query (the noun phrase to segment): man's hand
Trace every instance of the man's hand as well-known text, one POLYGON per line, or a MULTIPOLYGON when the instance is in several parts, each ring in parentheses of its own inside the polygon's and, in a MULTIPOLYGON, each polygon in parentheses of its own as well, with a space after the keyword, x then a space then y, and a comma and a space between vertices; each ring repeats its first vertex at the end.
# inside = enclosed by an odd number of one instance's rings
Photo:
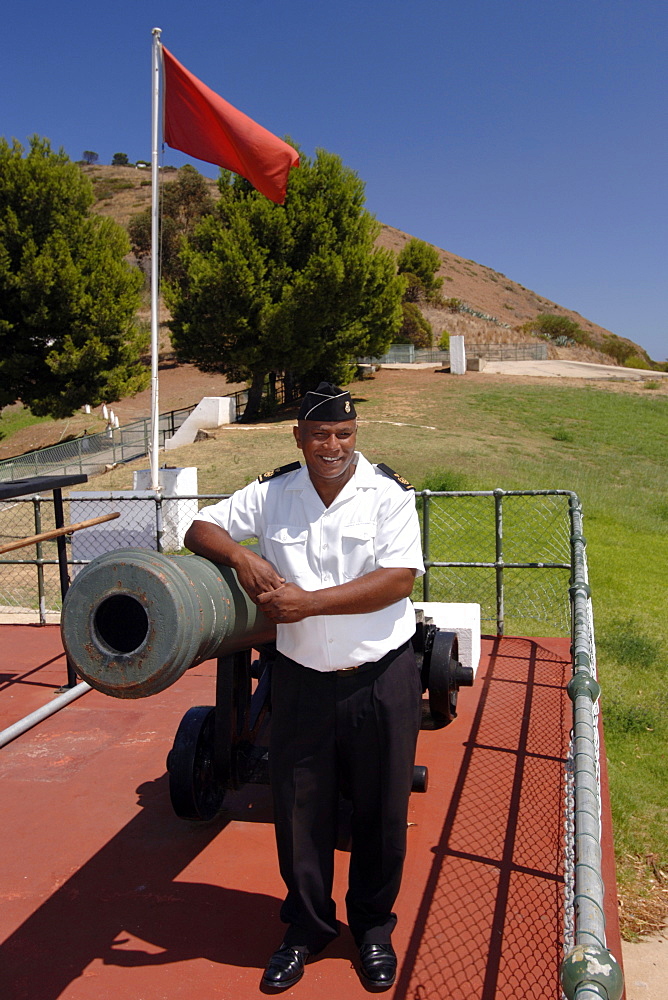
POLYGON ((257 604, 259 595, 282 586, 285 581, 278 574, 271 564, 250 548, 234 541, 226 530, 217 525, 196 519, 185 534, 184 544, 194 552, 216 563, 231 567, 236 571, 239 582, 253 602, 257 604))
POLYGON ((278 588, 259 594, 256 602, 271 622, 282 624, 298 622, 312 614, 311 605, 313 594, 292 583, 284 583, 278 588))
POLYGON ((408 568, 378 568, 363 576, 339 585, 314 591, 306 591, 292 583, 285 583, 260 594, 255 602, 259 605, 271 621, 277 623, 287 623, 296 622, 311 616, 363 614, 382 609, 410 595, 416 571, 408 568))
POLYGON ((255 604, 262 603, 261 598, 273 593, 285 585, 285 579, 279 576, 273 566, 259 555, 249 548, 240 546, 241 553, 237 553, 234 565, 240 584, 255 604))

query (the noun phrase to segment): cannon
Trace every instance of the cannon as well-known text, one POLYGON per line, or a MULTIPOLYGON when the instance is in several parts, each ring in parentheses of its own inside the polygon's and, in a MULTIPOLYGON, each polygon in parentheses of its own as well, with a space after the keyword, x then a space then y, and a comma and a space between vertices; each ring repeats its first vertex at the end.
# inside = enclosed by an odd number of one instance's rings
MULTIPOLYGON (((61 620, 62 644, 77 673, 96 690, 118 698, 139 698, 156 694, 176 682, 187 670, 208 659, 217 658, 216 705, 190 707, 180 723, 167 759, 172 806, 179 817, 195 820, 211 820, 221 808, 225 792, 249 783, 269 783, 268 734, 271 718, 269 699, 271 668, 276 655, 274 626, 240 586, 234 571, 198 556, 167 556, 147 549, 118 549, 94 559, 75 578, 64 599, 61 620)), ((423 681, 423 729, 439 729, 455 719, 458 687, 473 684, 473 671, 457 662, 457 636, 422 620, 420 611, 413 642, 423 681)), ((427 768, 415 766, 413 791, 427 791, 427 768)))

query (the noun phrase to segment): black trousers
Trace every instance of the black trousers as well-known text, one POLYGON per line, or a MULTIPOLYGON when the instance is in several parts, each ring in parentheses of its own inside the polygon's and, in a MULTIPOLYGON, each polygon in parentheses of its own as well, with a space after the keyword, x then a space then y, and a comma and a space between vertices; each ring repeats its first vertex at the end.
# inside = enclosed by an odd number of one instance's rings
POLYGON ((392 910, 400 885, 406 846, 407 811, 421 711, 421 682, 412 647, 408 644, 379 661, 346 673, 321 673, 279 655, 272 672, 272 716, 270 746, 271 781, 280 872, 288 890, 280 915, 289 926, 285 938, 286 944, 306 946, 314 954, 339 933, 332 888, 339 813, 339 796, 342 789, 352 802, 352 840, 346 908, 349 925, 357 943, 388 943, 397 919, 392 910))

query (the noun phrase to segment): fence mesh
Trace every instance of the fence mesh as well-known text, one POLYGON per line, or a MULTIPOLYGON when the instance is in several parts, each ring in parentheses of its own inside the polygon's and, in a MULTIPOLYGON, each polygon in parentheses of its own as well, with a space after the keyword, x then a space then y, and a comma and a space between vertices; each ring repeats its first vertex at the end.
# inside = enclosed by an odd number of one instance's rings
MULTIPOLYGON (((505 360, 546 360, 548 356, 547 343, 498 344, 474 343, 466 343, 466 356, 498 361, 505 360)), ((447 366, 450 362, 450 352, 436 349, 417 349, 411 344, 393 344, 387 353, 378 358, 359 358, 360 363, 390 364, 395 363, 405 364, 420 363, 439 363, 447 366)))
MULTIPOLYGON (((570 561, 568 494, 507 493, 500 496, 491 494, 417 494, 427 559, 429 600, 480 604, 484 631, 496 632, 501 609, 501 632, 519 635, 562 635, 570 631, 569 593, 570 561)), ((123 491, 87 494, 77 491, 63 498, 66 525, 118 510, 120 518, 66 536, 70 575, 75 576, 78 568, 102 553, 121 547, 135 546, 173 553, 182 551, 184 535, 201 504, 214 502, 224 495, 157 497, 153 492, 123 491)), ((56 541, 49 541, 0 555, 0 610, 14 610, 59 611, 61 604, 56 541)), ((21 498, 0 504, 0 546, 55 527, 52 496, 21 498)), ((415 598, 423 597, 423 583, 417 582, 415 598)))
POLYGON ((422 495, 422 521, 427 530, 425 547, 428 563, 467 563, 465 566, 433 565, 429 573, 429 599, 435 601, 480 603, 482 622, 499 624, 498 630, 507 634, 528 635, 568 634, 570 627, 569 583, 570 577, 570 526, 567 494, 510 492, 495 494, 442 494, 422 495))
MULTIPOLYGON (((131 461, 148 453, 150 437, 150 420, 146 418, 116 428, 110 427, 98 434, 87 435, 0 461, 0 482, 57 473, 62 475, 79 474, 93 475, 102 471, 108 466, 131 461)), ((164 447, 165 439, 171 437, 193 410, 193 406, 160 414, 158 428, 159 446, 164 447)))

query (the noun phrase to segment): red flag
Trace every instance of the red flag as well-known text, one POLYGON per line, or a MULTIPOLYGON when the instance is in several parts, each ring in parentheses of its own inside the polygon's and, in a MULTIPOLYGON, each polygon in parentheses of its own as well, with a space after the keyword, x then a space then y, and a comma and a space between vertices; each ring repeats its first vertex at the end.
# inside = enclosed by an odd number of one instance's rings
POLYGON ((196 158, 219 165, 243 176, 259 191, 273 201, 280 204, 284 203, 290 167, 299 165, 299 155, 295 149, 232 106, 193 75, 162 46, 165 76, 164 121, 164 138, 167 144, 196 158))

